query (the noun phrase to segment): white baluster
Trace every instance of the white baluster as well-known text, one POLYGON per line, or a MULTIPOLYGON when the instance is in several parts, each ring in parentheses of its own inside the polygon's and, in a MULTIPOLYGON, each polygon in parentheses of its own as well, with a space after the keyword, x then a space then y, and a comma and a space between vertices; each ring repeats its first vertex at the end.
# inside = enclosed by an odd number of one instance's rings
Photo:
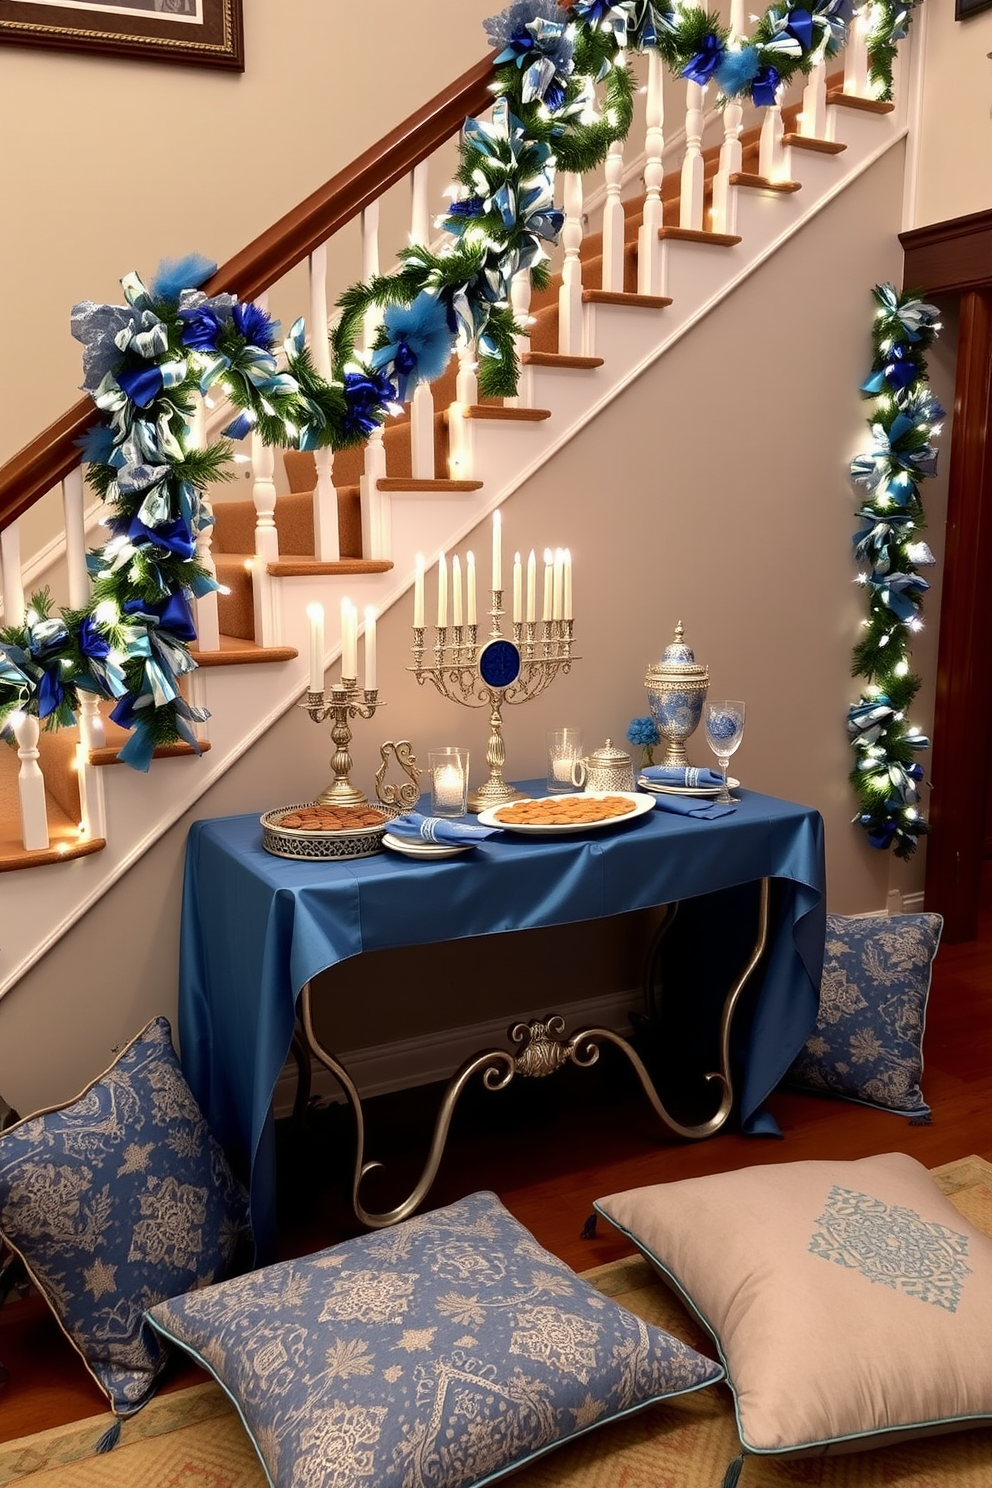
POLYGON ((580 253, 583 236, 582 212, 583 208, 583 194, 582 177, 578 173, 562 172, 565 219, 561 235, 565 254, 562 271, 562 283, 559 293, 559 351, 563 354, 583 354, 582 271, 580 253))
POLYGON ((866 4, 854 14, 849 26, 848 40, 844 55, 844 75, 843 88, 844 92, 855 96, 867 98, 874 96, 874 90, 869 79, 867 40, 869 25, 869 8, 866 4))
POLYGON ((681 176, 680 209, 680 226, 685 229, 702 230, 703 224, 704 164, 702 150, 705 88, 693 81, 687 81, 685 130, 686 144, 681 176))
MULTIPOLYGON (((106 746, 106 730, 97 695, 80 689, 78 725, 79 738, 76 748, 76 764, 80 801, 81 820, 85 836, 106 837, 106 817, 102 770, 90 763, 91 751, 106 746)), ((76 610, 86 609, 90 601, 91 586, 85 555, 84 486, 81 466, 65 476, 62 484, 69 606, 76 610)))
MULTIPOLYGON (((434 416, 435 410, 433 391, 429 383, 421 382, 414 390, 410 408, 411 434, 411 469, 414 478, 432 480, 435 476, 434 416)), ((431 225, 429 205, 428 161, 423 161, 413 169, 411 180, 412 203, 411 218, 411 243, 429 246, 431 225)))
POLYGON ((411 243, 429 247, 431 228, 428 167, 430 163, 426 160, 414 167, 411 178, 412 203, 411 214, 411 243))
POLYGON ((781 85, 776 91, 774 103, 765 108, 760 135, 758 173, 771 181, 781 181, 786 178, 784 148, 781 141, 784 133, 781 106, 783 89, 781 85))
MULTIPOLYGON (((212 589, 209 593, 195 599, 195 619, 198 649, 202 651, 219 651, 220 639, 217 592, 212 589)), ((196 393, 193 408, 188 419, 187 441, 191 449, 203 449, 206 443, 206 423, 204 403, 200 395, 196 393)), ((196 536, 196 559, 216 581, 216 566, 212 551, 212 525, 206 525, 196 536)), ((205 493, 200 493, 206 516, 211 515, 211 504, 205 493)))
POLYGON ((523 363, 523 358, 530 348, 530 336, 529 332, 531 296, 532 290, 530 273, 527 269, 516 272, 511 282, 511 304, 517 325, 523 328, 515 337, 515 347, 520 365, 517 396, 504 399, 506 406, 527 407, 533 406, 533 383, 532 368, 523 363))
MULTIPOLYGON (((391 546, 389 499, 378 489, 378 481, 387 475, 382 426, 371 433, 365 447, 363 474, 360 481, 363 546, 363 556, 367 559, 389 559, 391 546)), ((378 230, 379 220, 379 205, 377 200, 362 211, 361 217, 363 278, 367 281, 379 274, 378 230)), ((373 308, 366 315, 364 323, 364 349, 367 356, 371 350, 379 322, 379 312, 373 308)))
POLYGON ((477 361, 476 343, 472 341, 458 346, 459 368, 456 381, 456 400, 448 412, 449 478, 465 480, 474 478, 474 458, 472 438, 472 421, 463 415, 463 410, 478 402, 477 361))
POLYGON ((62 491, 69 607, 75 610, 85 609, 89 603, 91 588, 86 562, 86 548, 84 514, 84 485, 81 465, 76 467, 63 478, 62 491))
POLYGON ((656 295, 661 293, 661 257, 658 233, 663 225, 663 208, 661 193, 664 180, 664 99, 663 88, 665 68, 657 48, 648 49, 648 77, 646 103, 645 164, 643 175, 646 192, 642 222, 638 235, 638 293, 656 295))
MULTIPOLYGON (((730 188, 730 176, 742 171, 742 149, 740 138, 743 122, 743 105, 740 97, 729 98, 724 109, 724 138, 721 147, 718 170, 714 180, 712 213, 710 227, 715 232, 736 233, 736 208, 737 194, 730 188)), ((730 16, 730 39, 733 44, 745 35, 745 13, 744 0, 732 0, 730 16)))
MULTIPOLYGON (((340 556, 337 496, 332 477, 333 451, 326 447, 315 451, 316 483, 313 495, 313 512, 315 556, 323 562, 337 562, 340 556)), ((328 326, 326 279, 327 271, 327 245, 321 245, 311 253, 309 261, 310 347, 316 371, 326 380, 330 380, 332 370, 328 326)))
POLYGON ((803 95, 798 132, 805 137, 817 139, 828 139, 828 122, 826 104, 826 67, 824 58, 820 52, 819 59, 811 70, 803 95))
POLYGON ((18 785, 21 814, 23 846, 27 850, 43 850, 49 848, 49 837, 44 780, 39 764, 38 742, 40 735, 39 719, 33 715, 21 715, 14 728, 20 762, 18 785))
MULTIPOLYGON (((261 646, 274 646, 276 642, 273 584, 265 566, 279 558, 278 534, 275 523, 276 490, 274 481, 275 457, 273 448, 264 444, 259 434, 255 431, 252 435, 251 465, 253 476, 252 496, 256 511, 255 542, 255 556, 252 565, 255 643, 261 646)), ((263 293, 255 298, 260 309, 268 310, 268 295, 263 293)))
POLYGON ((21 565, 19 524, 15 521, 0 533, 0 576, 2 580, 3 604, 3 621, 5 627, 19 626, 24 620, 25 604, 21 565))
POLYGON ((623 158, 623 140, 617 140, 610 145, 605 165, 606 198, 603 215, 603 238, 602 289, 610 291, 624 291, 625 218, 621 196, 624 163, 623 158))

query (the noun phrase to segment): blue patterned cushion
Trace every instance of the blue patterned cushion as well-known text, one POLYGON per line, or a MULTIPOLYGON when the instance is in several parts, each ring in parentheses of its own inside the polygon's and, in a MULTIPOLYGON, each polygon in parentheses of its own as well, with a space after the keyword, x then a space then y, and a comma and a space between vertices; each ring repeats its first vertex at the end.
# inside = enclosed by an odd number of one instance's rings
POLYGON ((452 1488, 490 1481, 573 1436, 659 1400, 723 1379, 721 1367, 605 1298, 539 1245, 491 1193, 477 1193, 451 1206, 352 1241, 161 1304, 148 1313, 153 1324, 212 1371, 239 1408, 273 1488, 395 1488, 415 1484, 452 1488))
POLYGON ((212 1282, 228 1271, 240 1241, 247 1237, 247 1200, 199 1111, 173 1052, 168 1021, 159 1017, 122 1051, 111 1068, 68 1105, 27 1118, 0 1136, 0 1233, 24 1260, 32 1278, 118 1416, 131 1414, 147 1401, 166 1359, 160 1337, 144 1322, 143 1311, 160 1300, 212 1282))
POLYGON ((923 1067, 922 1044, 932 965, 943 922, 938 914, 924 913, 888 917, 827 915, 824 965, 817 1024, 785 1078, 787 1083, 856 1100, 876 1107, 927 1118, 930 1112, 919 1085, 923 1067))

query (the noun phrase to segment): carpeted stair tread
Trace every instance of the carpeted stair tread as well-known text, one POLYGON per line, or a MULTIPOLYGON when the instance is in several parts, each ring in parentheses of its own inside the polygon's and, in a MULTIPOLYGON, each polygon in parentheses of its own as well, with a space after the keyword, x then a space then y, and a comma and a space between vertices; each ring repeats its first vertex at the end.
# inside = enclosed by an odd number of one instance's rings
POLYGON ((470 492, 483 488, 484 482, 478 480, 432 479, 415 479, 411 477, 396 478, 387 477, 377 480, 377 489, 384 491, 429 492, 470 492))
POLYGON ((294 555, 288 554, 266 564, 266 570, 270 575, 283 577, 348 575, 385 573, 393 568, 392 560, 371 560, 344 558, 334 562, 325 562, 317 559, 311 554, 294 555))
POLYGON ((622 292, 593 289, 583 289, 582 294, 583 303, 605 304, 645 309, 665 309, 673 303, 670 297, 639 294, 631 292, 622 292))
POLYGON ((743 188, 758 189, 783 194, 795 193, 801 189, 801 183, 793 180, 775 180, 759 173, 741 172, 731 173, 728 179, 730 184, 743 188))
POLYGON ((731 247, 740 243, 743 239, 738 235, 714 232, 707 230, 665 226, 660 229, 658 235, 661 240, 701 243, 719 247, 731 247))
POLYGON ((202 651, 195 646, 190 648, 192 655, 200 667, 253 664, 271 664, 294 660, 300 653, 293 647, 262 647, 241 638, 220 634, 220 649, 213 651, 202 651))
POLYGON ((828 105, 845 107, 861 111, 879 114, 887 114, 893 112, 895 107, 894 103, 854 95, 845 93, 842 88, 827 88, 826 101, 828 105))
POLYGON ((604 358, 594 356, 572 355, 538 351, 530 351, 522 354, 521 361, 523 365, 582 370, 591 370, 604 364, 604 358))
POLYGON ((813 152, 829 154, 838 154, 848 149, 845 143, 821 139, 791 132, 783 135, 782 143, 785 147, 802 149, 813 152))

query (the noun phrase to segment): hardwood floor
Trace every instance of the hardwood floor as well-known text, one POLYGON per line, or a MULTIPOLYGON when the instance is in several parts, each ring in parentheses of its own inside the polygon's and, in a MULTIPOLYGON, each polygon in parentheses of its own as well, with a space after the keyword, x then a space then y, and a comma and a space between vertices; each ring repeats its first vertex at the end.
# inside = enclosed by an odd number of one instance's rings
MULTIPOLYGON (((437 1207, 478 1188, 492 1189, 542 1243, 578 1270, 630 1253, 629 1245, 600 1221, 593 1239, 580 1238, 594 1198, 626 1188, 758 1164, 827 1157, 855 1158, 892 1150, 904 1151, 931 1167, 973 1152, 992 1161, 992 864, 987 864, 980 935, 974 943, 942 947, 937 957, 926 1032, 924 1090, 934 1112, 933 1124, 913 1127, 904 1118, 837 1101, 779 1091, 768 1102, 785 1140, 746 1138, 732 1131, 700 1143, 681 1143, 661 1128, 624 1059, 608 1056, 591 1072, 567 1068, 550 1080, 517 1082, 501 1093, 471 1092, 462 1103, 428 1207, 437 1207)), ((7 1440, 103 1411, 103 1398, 37 1296, 30 1296, 0 1308, 0 1355, 10 1379, 0 1391, 0 1440, 7 1440)), ((280 1230, 284 1255, 307 1253, 358 1232, 346 1200, 349 1118, 336 1109, 312 1114, 303 1133, 280 1123, 280 1230)), ((423 1161, 439 1092, 432 1087, 370 1102, 367 1153, 389 1161, 375 1191, 373 1174, 363 1195, 370 1206, 394 1204, 412 1185, 423 1161)), ((204 1378, 199 1372, 180 1362, 163 1388, 178 1388, 204 1378)))

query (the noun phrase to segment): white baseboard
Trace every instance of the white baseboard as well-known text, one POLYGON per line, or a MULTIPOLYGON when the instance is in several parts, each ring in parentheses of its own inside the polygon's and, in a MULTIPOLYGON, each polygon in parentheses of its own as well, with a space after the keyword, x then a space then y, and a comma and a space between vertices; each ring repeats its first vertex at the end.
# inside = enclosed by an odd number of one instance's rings
POLYGON ((899 914, 922 913, 924 908, 924 891, 919 891, 909 894, 901 894, 899 890, 891 890, 888 895, 885 908, 861 911, 859 917, 886 917, 899 914))
MULTIPOLYGON (((508 1020, 504 1018, 440 1031, 382 1045, 349 1051, 339 1057, 364 1098, 450 1078, 467 1059, 488 1048, 511 1048, 507 1036, 508 1020)), ((523 1022, 557 1013, 565 1020, 567 1037, 584 1026, 603 1026, 625 1036, 630 1032, 630 1013, 642 1005, 641 989, 627 992, 619 991, 608 996, 543 1007, 525 1012, 512 1021, 523 1022)), ((276 1118, 291 1114, 296 1091, 296 1063, 291 1057, 283 1068, 274 1094, 273 1107, 276 1118)), ((332 1101, 344 1100, 339 1085, 317 1060, 311 1057, 312 1097, 332 1101)))

